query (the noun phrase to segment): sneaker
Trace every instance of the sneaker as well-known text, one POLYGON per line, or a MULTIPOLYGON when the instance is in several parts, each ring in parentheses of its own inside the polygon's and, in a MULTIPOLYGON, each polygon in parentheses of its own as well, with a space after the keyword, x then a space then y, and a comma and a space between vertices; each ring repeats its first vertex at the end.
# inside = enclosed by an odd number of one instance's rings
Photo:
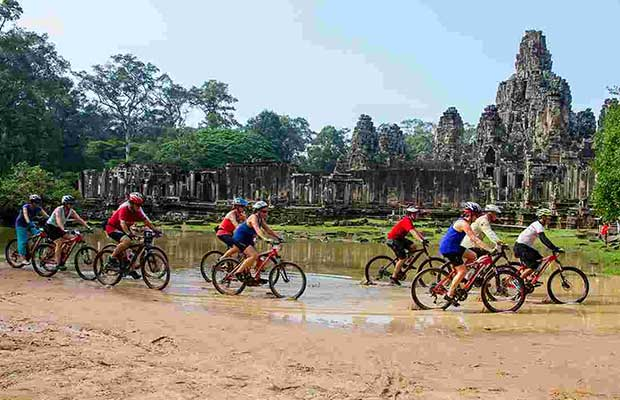
POLYGON ((119 271, 121 266, 119 260, 115 258, 111 257, 109 257, 106 263, 106 268, 109 270, 115 271, 119 271))
POLYGON ((460 305, 456 299, 452 297, 450 297, 447 293, 444 297, 444 301, 445 300, 455 307, 459 307, 460 305))
POLYGON ((395 278, 391 277, 390 278, 390 285, 395 286, 401 286, 401 284, 399 280, 395 278))
POLYGON ((142 278, 139 272, 135 270, 131 270, 126 273, 126 276, 129 276, 136 280, 138 280, 142 278))
POLYGON ((67 267, 63 264, 59 264, 57 267, 58 270, 61 271, 66 271, 67 269, 67 267))

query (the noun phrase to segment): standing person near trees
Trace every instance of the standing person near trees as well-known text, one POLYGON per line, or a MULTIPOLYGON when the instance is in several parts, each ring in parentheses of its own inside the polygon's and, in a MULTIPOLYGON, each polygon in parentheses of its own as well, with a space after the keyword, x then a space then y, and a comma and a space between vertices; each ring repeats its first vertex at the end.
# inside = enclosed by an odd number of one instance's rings
POLYGON ((82 219, 74 209, 75 199, 72 195, 66 195, 62 197, 62 205, 56 208, 49 217, 44 228, 48 234, 50 239, 55 242, 55 260, 56 264, 61 271, 67 268, 61 264, 62 248, 63 240, 69 240, 74 237, 66 231, 65 226, 66 222, 71 219, 76 220, 82 224, 85 228, 90 229, 86 221, 82 219))
POLYGON ((412 206, 405 209, 406 215, 396 224, 395 224, 387 235, 387 240, 386 244, 392 249, 398 259, 391 277, 390 278, 390 284, 400 286, 400 273, 408 254, 406 253, 415 251, 415 244, 406 237, 410 232, 413 232, 416 238, 424 244, 429 243, 420 232, 416 230, 413 224, 420 210, 412 206))
POLYGON ((24 263, 27 256, 27 242, 30 234, 35 235, 39 232, 38 231, 33 220, 35 218, 40 214, 45 218, 49 218, 49 216, 42 207, 42 200, 40 196, 36 194, 32 194, 29 198, 29 202, 22 205, 15 222, 15 227, 18 246, 19 262, 24 263))
POLYGON ((227 251, 221 258, 231 257, 239 252, 239 248, 235 246, 233 235, 234 232, 237 227, 246 220, 245 208, 247 207, 248 203, 244 198, 236 197, 233 201, 233 209, 227 213, 222 221, 218 226, 216 230, 216 237, 228 247, 227 251))

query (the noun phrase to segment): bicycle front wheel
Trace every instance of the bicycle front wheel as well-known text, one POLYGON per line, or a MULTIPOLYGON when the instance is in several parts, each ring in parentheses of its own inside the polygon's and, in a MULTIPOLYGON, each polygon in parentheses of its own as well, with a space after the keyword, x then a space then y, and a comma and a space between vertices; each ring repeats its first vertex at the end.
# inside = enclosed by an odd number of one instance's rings
POLYGON ((435 309, 441 309, 446 308, 449 304, 443 297, 447 294, 450 282, 448 273, 439 268, 429 268, 421 270, 414 278, 411 287, 411 293, 413 301, 419 308, 424 310, 435 309))
POLYGON ((82 279, 91 281, 96 279, 95 269, 94 267, 95 263, 95 259, 97 255, 98 251, 93 247, 89 246, 85 246, 80 248, 76 254, 74 260, 75 269, 78 274, 82 279))
POLYGON ((210 283, 211 281, 212 270, 214 265, 218 262, 220 258, 224 253, 218 250, 214 250, 206 253, 202 258, 200 265, 200 271, 202 276, 206 282, 210 283))
POLYGON ((307 281, 306 276, 302 268, 291 262, 282 262, 272 268, 269 277, 269 283, 272 293, 279 298, 284 298, 297 299, 305 292, 307 281))
POLYGON ((381 256, 377 256, 373 258, 366 264, 365 268, 365 272, 366 284, 372 284, 376 282, 387 282, 392 275, 395 264, 395 260, 387 256, 383 255, 381 256))
POLYGON ((40 245, 34 250, 34 254, 32 259, 32 263, 33 267, 37 274, 43 277, 50 277, 54 275, 58 272, 58 267, 55 262, 55 244, 49 244, 45 243, 40 245))
POLYGON ((246 285, 244 281, 239 281, 235 275, 231 273, 236 268, 239 263, 238 259, 230 258, 225 258, 213 266, 211 279, 215 288, 219 293, 229 295, 238 295, 243 291, 246 285))
POLYGON ((587 276, 578 267, 566 266, 556 270, 550 276, 547 285, 548 294, 552 301, 558 304, 573 303, 580 303, 584 301, 589 292, 589 282, 587 276))
POLYGON ((8 264, 13 268, 21 268, 28 264, 19 261, 19 255, 18 248, 17 239, 13 239, 6 244, 5 251, 5 258, 8 264))
POLYGON ((523 281, 519 275, 510 269, 498 269, 493 273, 487 275, 482 284, 481 295, 483 303, 488 310, 492 312, 516 312, 523 304, 526 298, 525 285, 523 281))
POLYGON ((149 288, 159 290, 163 290, 169 283, 171 274, 168 262, 158 251, 153 253, 148 253, 141 264, 141 272, 144 281, 149 288))

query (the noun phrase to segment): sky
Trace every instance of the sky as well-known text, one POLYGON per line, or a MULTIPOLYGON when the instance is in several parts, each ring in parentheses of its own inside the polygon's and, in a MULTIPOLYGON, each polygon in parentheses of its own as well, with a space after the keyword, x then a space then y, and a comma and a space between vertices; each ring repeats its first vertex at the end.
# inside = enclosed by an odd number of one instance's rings
MULTIPOLYGON (((524 30, 535 29, 544 31, 553 60, 553 70, 571 85, 574 112, 591 106, 597 116, 609 85, 620 84, 620 54, 615 47, 620 0, 598 0, 594 2, 548 0, 490 1, 392 0, 376 1, 354 0, 321 1, 287 0, 208 1, 196 0, 20 0, 25 12, 19 24, 29 29, 46 33, 75 70, 89 70, 92 65, 104 63, 114 54, 128 52, 154 64, 180 84, 189 87, 214 79, 227 83, 231 94, 238 99, 236 117, 242 123, 265 109, 306 119, 315 131, 326 125, 352 128, 361 113, 370 115, 375 123, 396 123, 411 117, 436 122, 447 107, 455 106, 466 122, 477 123, 484 106, 494 103, 497 86, 514 72, 514 60, 524 30)), ((187 122, 195 125, 201 117, 194 113, 187 122)))

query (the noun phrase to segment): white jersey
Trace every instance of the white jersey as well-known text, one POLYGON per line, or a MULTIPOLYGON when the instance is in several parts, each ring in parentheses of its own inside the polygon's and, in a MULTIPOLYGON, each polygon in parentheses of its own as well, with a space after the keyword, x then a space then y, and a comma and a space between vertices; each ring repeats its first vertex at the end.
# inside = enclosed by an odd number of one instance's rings
MULTIPOLYGON (((499 242, 499 238, 492 229, 487 215, 483 215, 475 220, 471 225, 471 227, 477 237, 483 240, 485 236, 493 243, 495 244, 499 242)), ((461 242, 461 246, 468 249, 476 247, 479 247, 466 235, 461 242)))
POLYGON ((544 232, 544 227, 539 221, 535 221, 522 231, 518 237, 516 242, 522 244, 526 245, 533 248, 534 247, 534 243, 540 234, 544 232))
POLYGON ((61 205, 55 209, 49 217, 47 221, 47 224, 52 225, 59 228, 59 227, 56 220, 56 216, 58 216, 64 227, 68 218, 69 220, 75 211, 71 208, 68 214, 69 215, 65 215, 64 206, 61 205))

